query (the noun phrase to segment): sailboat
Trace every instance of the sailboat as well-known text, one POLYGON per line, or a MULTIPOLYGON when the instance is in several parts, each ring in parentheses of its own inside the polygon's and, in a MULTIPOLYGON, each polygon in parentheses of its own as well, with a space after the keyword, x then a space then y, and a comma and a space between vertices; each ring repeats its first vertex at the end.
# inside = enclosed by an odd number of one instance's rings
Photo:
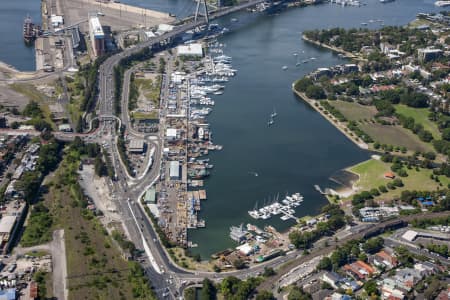
POLYGON ((272 119, 276 117, 277 115, 275 108, 274 107, 273 111, 270 116, 271 118, 272 119))
POLYGON ((297 67, 301 65, 299 58, 299 56, 296 56, 296 65, 297 67))
POLYGON ((272 116, 272 113, 268 122, 268 125, 269 127, 274 124, 274 120, 272 116))

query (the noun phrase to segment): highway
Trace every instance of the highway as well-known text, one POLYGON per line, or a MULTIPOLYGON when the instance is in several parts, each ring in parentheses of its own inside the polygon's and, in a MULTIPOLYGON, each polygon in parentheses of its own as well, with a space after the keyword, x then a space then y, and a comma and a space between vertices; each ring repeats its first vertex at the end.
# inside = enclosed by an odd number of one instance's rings
MULTIPOLYGON (((180 298, 184 287, 188 284, 197 283, 206 277, 219 279, 229 275, 201 272, 195 272, 181 268, 172 262, 166 250, 161 244, 157 235, 140 202, 140 198, 145 191, 149 187, 159 178, 161 158, 161 144, 159 135, 145 135, 132 129, 128 113, 128 99, 130 78, 132 69, 126 71, 124 75, 120 118, 129 135, 145 139, 147 143, 155 148, 152 166, 140 180, 131 178, 121 160, 117 149, 115 125, 111 118, 114 114, 114 88, 113 75, 114 69, 122 59, 140 51, 145 48, 163 44, 187 31, 206 24, 204 19, 178 26, 172 31, 125 50, 108 58, 100 67, 98 71, 99 92, 97 107, 97 112, 100 122, 99 130, 81 136, 85 139, 102 143, 106 143, 111 146, 106 148, 110 153, 116 173, 117 179, 113 184, 113 192, 118 210, 122 217, 124 224, 131 239, 139 249, 149 249, 148 258, 143 264, 147 274, 159 298, 168 298, 173 299, 180 298)), ((247 2, 236 7, 213 13, 209 19, 212 19, 264 2, 261 0, 247 2)), ((255 275, 263 270, 263 266, 257 268, 233 273, 235 275, 243 278, 249 275, 255 275)), ((78 135, 72 133, 71 138, 78 135)))

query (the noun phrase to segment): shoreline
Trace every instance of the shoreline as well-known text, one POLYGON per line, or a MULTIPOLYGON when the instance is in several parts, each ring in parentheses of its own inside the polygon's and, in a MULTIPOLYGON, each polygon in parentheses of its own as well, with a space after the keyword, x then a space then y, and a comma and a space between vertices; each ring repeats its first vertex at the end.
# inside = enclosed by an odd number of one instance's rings
POLYGON ((369 150, 369 145, 361 141, 356 140, 356 137, 352 136, 351 136, 349 132, 344 129, 348 130, 343 124, 336 120, 332 118, 330 114, 325 114, 324 111, 319 109, 318 105, 320 105, 320 101, 314 100, 308 97, 303 93, 300 92, 295 89, 295 83, 296 82, 292 83, 292 91, 299 97, 313 108, 326 119, 336 128, 342 133, 351 141, 360 148, 364 150, 369 150))
POLYGON ((313 40, 307 37, 303 34, 302 37, 303 40, 310 43, 322 48, 325 48, 334 52, 339 53, 344 55, 345 57, 346 58, 359 61, 365 61, 367 60, 363 58, 352 53, 346 51, 340 48, 335 47, 330 45, 321 43, 313 40))

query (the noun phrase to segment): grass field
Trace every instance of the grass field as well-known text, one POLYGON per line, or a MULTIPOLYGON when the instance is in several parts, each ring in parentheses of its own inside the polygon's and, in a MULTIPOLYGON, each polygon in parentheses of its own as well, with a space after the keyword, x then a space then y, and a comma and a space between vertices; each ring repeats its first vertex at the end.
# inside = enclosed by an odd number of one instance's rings
POLYGON ((433 151, 433 145, 422 142, 418 137, 408 130, 400 126, 396 126, 364 123, 364 124, 359 125, 360 128, 370 136, 371 136, 374 141, 377 141, 382 144, 387 144, 395 146, 405 146, 408 150, 424 152, 433 151))
POLYGON ((364 106, 357 103, 337 100, 338 101, 329 101, 329 103, 341 112, 345 117, 347 119, 351 121, 368 120, 372 119, 376 115, 377 111, 375 107, 371 106, 364 106))
MULTIPOLYGON (((387 144, 395 146, 404 146, 409 150, 422 152, 433 151, 433 147, 429 144, 422 142, 416 135, 400 126, 392 126, 370 123, 363 120, 368 120, 373 119, 377 112, 376 108, 372 106, 366 106, 351 102, 339 101, 329 101, 329 103, 337 109, 350 121, 364 121, 358 126, 376 141, 382 144, 387 144)), ((418 122, 423 124, 424 128, 432 133, 434 137, 440 138, 440 134, 436 125, 427 119, 428 113, 427 109, 418 109, 412 108, 402 105, 396 105, 397 112, 413 117, 418 122)))
MULTIPOLYGON (((404 182, 404 187, 398 188, 391 190, 387 193, 381 195, 376 199, 389 201, 399 196, 403 190, 436 190, 439 188, 447 187, 448 183, 450 183, 450 179, 444 176, 439 176, 439 179, 443 186, 429 178, 433 170, 425 169, 419 169, 419 171, 406 169, 408 174, 408 177, 398 177, 404 182)), ((359 191, 367 191, 373 188, 377 188, 381 185, 385 185, 392 180, 384 178, 384 173, 390 171, 390 163, 385 163, 379 160, 372 159, 349 168, 348 170, 359 175, 361 179, 355 184, 359 191)))
POLYGON ((441 135, 437 126, 437 125, 428 119, 429 110, 426 108, 415 108, 409 107, 405 105, 399 104, 400 105, 395 105, 396 112, 401 114, 407 117, 412 117, 415 121, 415 122, 423 125, 424 129, 430 131, 435 139, 440 139, 441 135))
POLYGON ((52 125, 53 129, 56 129, 56 125, 53 122, 51 118, 51 113, 49 108, 49 104, 52 104, 54 101, 39 91, 34 86, 30 84, 20 83, 15 83, 10 86, 13 90, 24 95, 30 99, 38 103, 45 117, 45 121, 52 125))
POLYGON ((66 78, 68 88, 71 96, 70 101, 68 105, 68 109, 72 119, 75 122, 77 122, 83 113, 81 110, 81 104, 83 100, 84 96, 84 91, 83 78, 77 74, 73 79, 66 78))
POLYGON ((148 119, 158 119, 158 113, 157 111, 153 111, 148 113, 138 112, 133 112, 131 115, 131 117, 137 120, 148 119))
POLYGON ((48 255, 49 253, 45 251, 34 251, 26 253, 26 255, 33 257, 42 257, 48 255))
POLYGON ((155 107, 159 107, 160 96, 161 88, 161 77, 159 76, 155 76, 154 80, 150 79, 135 79, 136 84, 138 87, 141 94, 145 96, 146 99, 152 101, 155 107))
POLYGON ((198 262, 192 257, 186 256, 186 250, 178 247, 174 247, 176 248, 170 248, 168 253, 172 252, 175 259, 174 260, 180 265, 188 269, 200 271, 209 271, 209 272, 213 271, 213 263, 210 261, 206 261, 206 260, 198 262))
POLYGON ((135 284, 134 271, 130 269, 131 265, 123 257, 112 238, 94 215, 83 208, 72 178, 78 164, 64 161, 53 175, 47 182, 48 190, 44 198, 44 203, 50 210, 53 220, 53 229, 61 228, 65 229, 65 240, 68 276, 69 299, 133 299, 134 288, 142 289, 135 284))

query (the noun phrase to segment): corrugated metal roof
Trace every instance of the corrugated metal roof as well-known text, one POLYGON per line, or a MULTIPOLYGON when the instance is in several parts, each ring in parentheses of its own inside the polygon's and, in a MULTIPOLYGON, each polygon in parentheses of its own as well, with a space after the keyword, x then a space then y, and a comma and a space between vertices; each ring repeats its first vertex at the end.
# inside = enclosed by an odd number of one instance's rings
POLYGON ((89 19, 90 25, 90 30, 93 31, 94 36, 99 37, 103 37, 104 35, 104 33, 100 22, 98 18, 99 17, 92 17, 89 19))
POLYGON ((178 161, 171 161, 170 163, 170 167, 169 176, 172 178, 178 178, 180 177, 179 170, 180 165, 178 161))
POLYGON ((156 201, 156 191, 154 187, 153 187, 149 189, 148 189, 145 195, 144 200, 147 203, 155 203, 156 201))
POLYGON ((16 220, 16 216, 3 216, 0 221, 0 233, 10 233, 13 227, 16 220))

